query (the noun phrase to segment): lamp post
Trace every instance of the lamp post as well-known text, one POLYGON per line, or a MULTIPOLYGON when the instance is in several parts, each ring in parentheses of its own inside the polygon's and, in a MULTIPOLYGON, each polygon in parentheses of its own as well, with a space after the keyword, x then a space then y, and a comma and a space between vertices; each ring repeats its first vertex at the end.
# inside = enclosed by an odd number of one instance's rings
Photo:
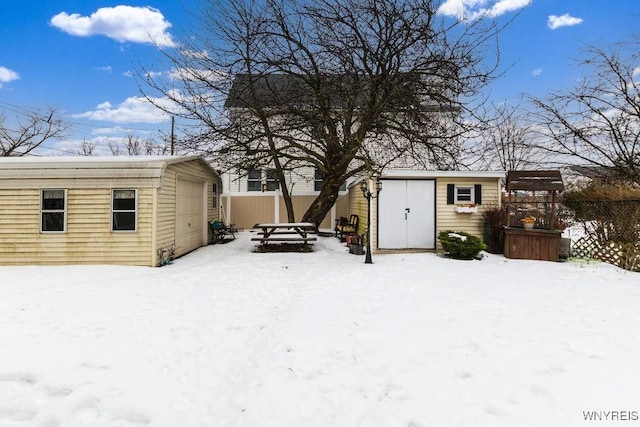
POLYGON ((373 177, 362 181, 361 188, 363 195, 367 200, 367 206, 368 210, 367 217, 367 245, 365 259, 365 264, 372 264, 371 251, 371 200, 377 197, 382 188, 382 182, 375 176, 373 177))

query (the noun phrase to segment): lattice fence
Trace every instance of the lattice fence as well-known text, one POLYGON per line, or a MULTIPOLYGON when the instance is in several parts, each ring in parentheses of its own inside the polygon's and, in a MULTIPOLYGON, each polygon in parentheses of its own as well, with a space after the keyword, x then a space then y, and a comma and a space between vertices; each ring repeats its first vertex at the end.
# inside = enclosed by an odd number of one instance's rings
POLYGON ((608 242, 602 246, 594 237, 586 236, 571 243, 571 256, 578 258, 588 258, 597 259, 620 267, 628 270, 640 272, 640 244, 625 244, 614 242, 608 242))

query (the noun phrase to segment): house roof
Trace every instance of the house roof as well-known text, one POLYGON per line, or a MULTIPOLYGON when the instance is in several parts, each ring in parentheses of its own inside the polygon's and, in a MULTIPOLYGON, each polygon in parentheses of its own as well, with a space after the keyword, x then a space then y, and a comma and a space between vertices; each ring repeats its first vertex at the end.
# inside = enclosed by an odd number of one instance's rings
POLYGON ((124 156, 104 157, 82 156, 54 156, 52 157, 0 157, 0 180, 22 178, 27 179, 36 178, 155 178, 161 177, 166 167, 173 164, 191 161, 197 161, 217 176, 217 174, 201 156, 124 156))
MULTIPOLYGON (((266 107, 305 105, 311 105, 316 101, 312 89, 303 76, 279 73, 266 75, 237 74, 235 77, 225 103, 225 108, 249 108, 257 106, 266 107), (254 95, 251 94, 250 90, 254 90, 254 95)), ((329 75, 320 77, 324 79, 323 88, 335 108, 341 108, 346 102, 352 87, 360 85, 367 81, 366 77, 349 79, 348 76, 329 75)), ((399 90, 395 97, 398 106, 404 106, 418 102, 419 97, 415 96, 418 85, 418 77, 411 73, 400 73, 398 87, 404 90, 399 90)), ((450 106, 445 106, 432 102, 431 105, 422 105, 422 108, 432 111, 456 111, 460 109, 450 106)), ((364 104, 362 99, 356 99, 356 104, 364 104)), ((362 95, 359 89, 355 95, 362 95)))
POLYGON ((515 171, 513 170, 508 172, 507 177, 507 191, 521 190, 528 191, 564 191, 564 186, 561 174, 559 170, 546 170, 524 171, 515 171))

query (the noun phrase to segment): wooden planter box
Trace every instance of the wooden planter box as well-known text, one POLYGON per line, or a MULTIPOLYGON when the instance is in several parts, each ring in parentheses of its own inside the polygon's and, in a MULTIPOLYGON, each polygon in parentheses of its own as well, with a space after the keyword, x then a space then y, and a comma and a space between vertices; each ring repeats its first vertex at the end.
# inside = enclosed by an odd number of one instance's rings
POLYGON ((559 249, 561 236, 562 232, 557 230, 536 229, 530 230, 526 230, 522 228, 510 227, 505 227, 504 256, 508 258, 553 261, 559 261, 559 249))

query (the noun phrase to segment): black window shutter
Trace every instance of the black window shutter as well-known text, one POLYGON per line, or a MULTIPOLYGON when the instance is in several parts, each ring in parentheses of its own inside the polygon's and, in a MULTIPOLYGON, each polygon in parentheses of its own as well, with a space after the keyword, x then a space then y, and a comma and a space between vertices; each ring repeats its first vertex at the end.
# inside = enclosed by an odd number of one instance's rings
POLYGON ((479 204, 478 205, 482 204, 482 185, 480 184, 475 184, 474 188, 475 204, 479 204))
POLYGON ((447 204, 454 204, 454 199, 455 185, 453 184, 447 184, 447 204))

